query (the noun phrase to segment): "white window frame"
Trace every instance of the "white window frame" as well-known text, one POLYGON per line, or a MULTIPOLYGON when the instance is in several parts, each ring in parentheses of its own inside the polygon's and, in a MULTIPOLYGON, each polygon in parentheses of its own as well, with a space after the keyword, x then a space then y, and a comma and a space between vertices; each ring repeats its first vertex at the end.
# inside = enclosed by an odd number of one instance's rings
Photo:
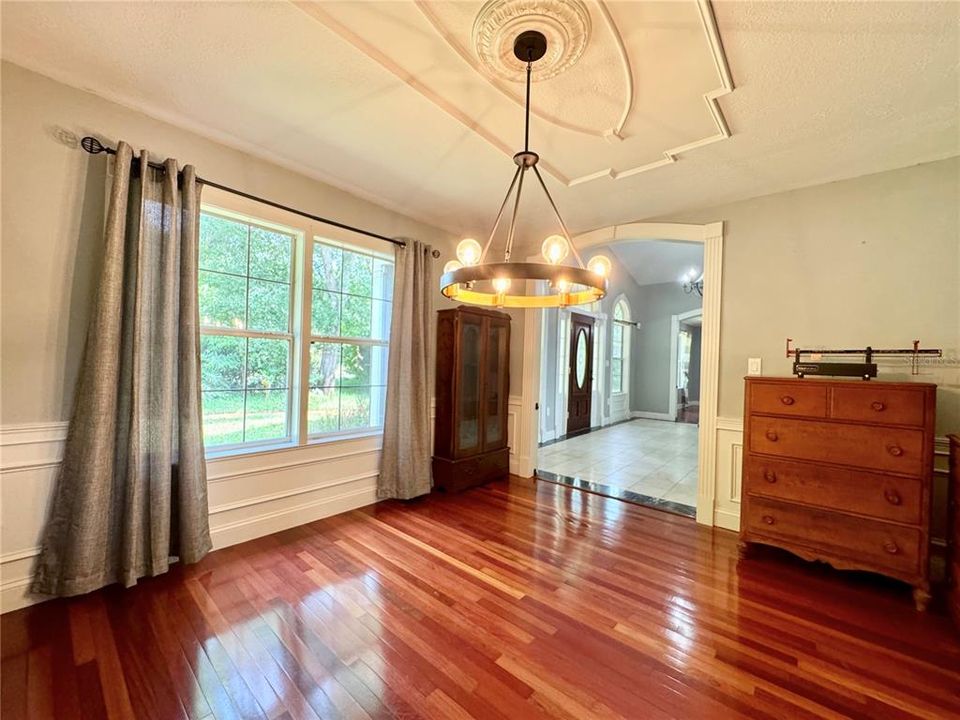
POLYGON ((624 316, 622 320, 628 322, 633 321, 629 302, 625 295, 620 294, 613 306, 611 326, 611 395, 629 395, 629 378, 631 335, 627 332, 630 326, 617 322, 616 313, 618 308, 623 308, 624 316), (619 360, 620 364, 621 378, 621 387, 618 391, 613 389, 613 364, 619 360), (613 354, 613 341, 618 331, 621 339, 621 354, 619 358, 613 354))
POLYGON ((345 230, 329 227, 294 214, 212 188, 205 188, 201 211, 294 235, 295 245, 292 258, 291 305, 289 333, 265 333, 257 331, 236 331, 230 328, 200 328, 201 335, 241 335, 245 337, 290 338, 291 349, 287 433, 285 438, 214 446, 205 451, 208 459, 300 448, 305 446, 382 435, 382 426, 312 434, 308 432, 310 343, 319 341, 346 344, 365 344, 389 347, 389 340, 318 336, 312 335, 312 260, 315 243, 321 243, 372 256, 394 263, 395 257, 391 249, 385 249, 382 242, 345 230))
MULTIPOLYGON (((345 345, 360 345, 389 348, 389 340, 382 340, 341 336, 312 335, 312 303, 313 299, 312 260, 316 244, 340 248, 342 250, 365 255, 394 263, 394 258, 389 254, 322 237, 313 236, 308 240, 309 250, 305 257, 304 278, 310 277, 311 282, 307 283, 303 291, 304 304, 301 321, 303 327, 308 329, 302 347, 300 386, 302 390, 301 400, 304 410, 300 415, 300 436, 306 438, 308 442, 340 439, 382 434, 383 428, 382 424, 374 427, 333 431, 324 433, 309 433, 310 351, 311 344, 318 342, 345 345)), ((394 299, 390 298, 391 310, 394 299)))

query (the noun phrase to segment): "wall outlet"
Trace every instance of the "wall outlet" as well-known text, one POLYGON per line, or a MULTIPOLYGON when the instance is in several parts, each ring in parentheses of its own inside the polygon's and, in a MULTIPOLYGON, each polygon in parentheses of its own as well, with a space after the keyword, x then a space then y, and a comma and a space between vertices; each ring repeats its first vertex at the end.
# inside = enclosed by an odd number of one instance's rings
POLYGON ((748 358, 748 369, 747 374, 751 376, 760 376, 762 373, 762 367, 761 358, 748 358))

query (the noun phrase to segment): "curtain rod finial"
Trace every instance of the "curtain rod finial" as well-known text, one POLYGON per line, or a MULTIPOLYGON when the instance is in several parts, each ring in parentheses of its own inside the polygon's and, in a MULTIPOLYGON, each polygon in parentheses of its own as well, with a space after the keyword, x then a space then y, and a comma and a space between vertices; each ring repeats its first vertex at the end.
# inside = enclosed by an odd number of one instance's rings
POLYGON ((82 148, 87 152, 91 154, 99 154, 108 150, 97 138, 90 136, 85 136, 80 143, 82 148))

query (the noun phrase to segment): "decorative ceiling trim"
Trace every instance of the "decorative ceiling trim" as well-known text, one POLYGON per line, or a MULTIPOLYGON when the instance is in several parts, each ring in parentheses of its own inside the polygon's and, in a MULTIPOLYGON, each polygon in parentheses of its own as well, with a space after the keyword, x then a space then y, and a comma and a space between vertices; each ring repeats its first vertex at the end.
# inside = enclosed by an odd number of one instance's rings
MULTIPOLYGON (((436 93, 390 58, 376 46, 366 41, 341 23, 322 8, 320 3, 313 0, 291 0, 296 7, 314 19, 320 22, 394 75, 463 125, 477 134, 506 156, 512 158, 515 150, 484 128, 474 119, 455 105, 436 93)), ((546 161, 541 160, 539 166, 552 176, 566 185, 565 177, 546 161)))
MULTIPOLYGON (((539 109, 531 109, 531 114, 560 128, 596 137, 615 137, 622 140, 620 133, 633 105, 633 82, 629 60, 619 32, 605 6, 598 0, 607 27, 616 42, 624 73, 626 92, 620 121, 616 127, 599 131, 573 123, 539 109)), ((437 33, 461 58, 480 77, 501 93, 506 98, 520 107, 524 106, 523 98, 513 93, 506 81, 491 73, 484 71, 484 65, 465 47, 448 32, 425 0, 413 0, 415 4, 437 33)), ((551 170, 552 174, 565 183, 569 182, 561 175, 551 170)), ((430 94, 429 98, 435 102, 434 96, 430 94)), ((512 157, 512 151, 507 153, 512 157)))
POLYGON ((624 69, 626 80, 626 96, 623 111, 617 126, 605 134, 605 138, 610 141, 623 139, 622 130, 633 107, 634 101, 634 86, 632 68, 620 33, 610 14, 606 3, 602 0, 597 0, 597 4, 610 32, 615 41, 624 69))
MULTIPOLYGON (((732 92, 734 87, 710 0, 695 0, 701 22, 721 86, 702 95, 717 129, 716 134, 662 151, 663 158, 638 166, 621 170, 606 168, 577 177, 568 177, 541 159, 540 166, 567 188, 604 178, 619 180, 674 163, 680 154, 729 138, 731 134, 717 99, 732 92)), ((515 151, 459 108, 439 95, 389 57, 375 45, 366 41, 323 9, 322 4, 316 0, 290 0, 296 7, 327 27, 469 129, 477 134, 505 155, 512 158, 515 151)), ((452 39, 422 0, 412 0, 439 34, 466 64, 510 99, 520 105, 521 101, 497 80, 480 70, 474 57, 452 39)), ((620 125, 621 129, 633 105, 633 90, 632 75, 628 57, 619 32, 602 0, 596 1, 616 40, 629 82, 629 102, 622 115, 620 125)), ((618 130, 600 133, 575 126, 547 115, 535 112, 536 116, 559 127, 604 138, 612 142, 622 139, 618 130)))
MULTIPOLYGON (((514 41, 521 31, 536 30, 546 37, 546 54, 533 65, 531 76, 534 81, 546 80, 562 73, 575 64, 582 56, 591 35, 591 21, 589 11, 581 0, 488 0, 475 18, 471 34, 474 48, 480 61, 479 66, 494 76, 510 82, 519 83, 525 82, 527 73, 526 63, 519 60, 514 54, 514 41)), ((423 4, 418 2, 421 11, 425 10, 423 4)))
POLYGON ((678 156, 683 153, 729 138, 731 133, 717 99, 730 93, 735 89, 717 27, 715 18, 710 0, 696 0, 699 15, 722 86, 703 95, 708 110, 717 128, 716 134, 679 146, 663 151, 663 159, 632 168, 618 171, 610 168, 567 180, 566 185, 570 187, 603 178, 617 180, 626 178, 676 162, 678 156))

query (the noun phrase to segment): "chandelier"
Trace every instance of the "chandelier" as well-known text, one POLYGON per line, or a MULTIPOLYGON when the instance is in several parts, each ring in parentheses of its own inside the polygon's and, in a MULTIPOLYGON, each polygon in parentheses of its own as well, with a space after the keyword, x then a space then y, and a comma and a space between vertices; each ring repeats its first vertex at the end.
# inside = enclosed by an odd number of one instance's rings
POLYGON ((483 247, 473 238, 464 239, 457 245, 457 259, 445 264, 440 282, 442 295, 466 304, 499 307, 536 308, 571 306, 591 303, 605 296, 611 265, 610 260, 602 255, 593 256, 585 266, 537 167, 539 155, 529 149, 530 94, 532 64, 545 55, 547 47, 546 37, 538 31, 526 30, 515 38, 513 50, 515 57, 526 65, 526 91, 524 149, 513 156, 517 168, 498 212, 488 239, 483 247), (545 262, 511 262, 519 204, 525 176, 531 169, 553 210, 562 233, 548 236, 541 245, 541 252, 545 262), (501 262, 488 262, 494 237, 515 189, 513 207, 501 262), (571 252, 576 265, 563 264, 571 252), (542 280, 546 282, 547 292, 541 292, 544 287, 542 280))
POLYGON ((695 292, 702 297, 704 282, 702 273, 698 273, 696 269, 690 269, 681 280, 682 288, 686 294, 691 294, 695 292))

